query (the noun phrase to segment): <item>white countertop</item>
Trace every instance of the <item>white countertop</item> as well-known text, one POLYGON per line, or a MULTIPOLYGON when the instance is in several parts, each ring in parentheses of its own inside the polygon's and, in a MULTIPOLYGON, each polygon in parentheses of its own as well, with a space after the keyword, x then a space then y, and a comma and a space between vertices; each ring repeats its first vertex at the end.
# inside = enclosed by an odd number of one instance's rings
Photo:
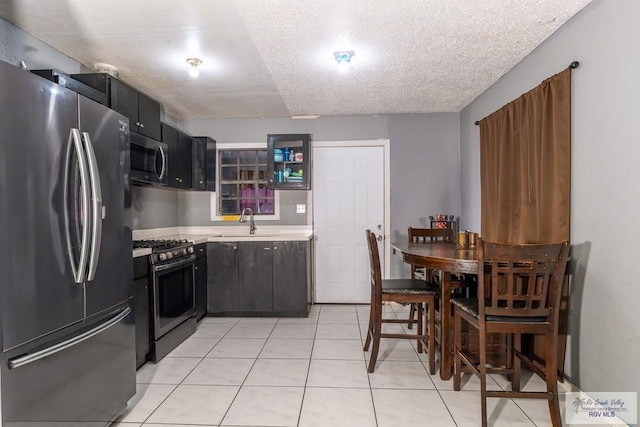
POLYGON ((313 232, 311 226, 288 226, 284 227, 276 226, 262 226, 258 225, 254 235, 249 234, 249 226, 209 227, 175 227, 146 230, 135 230, 133 233, 134 240, 139 239, 157 238, 172 239, 185 239, 196 244, 211 242, 265 241, 301 241, 310 240, 313 236, 313 232))
POLYGON ((137 249, 133 249, 133 256, 134 258, 148 255, 152 253, 152 252, 151 248, 141 248, 137 249))

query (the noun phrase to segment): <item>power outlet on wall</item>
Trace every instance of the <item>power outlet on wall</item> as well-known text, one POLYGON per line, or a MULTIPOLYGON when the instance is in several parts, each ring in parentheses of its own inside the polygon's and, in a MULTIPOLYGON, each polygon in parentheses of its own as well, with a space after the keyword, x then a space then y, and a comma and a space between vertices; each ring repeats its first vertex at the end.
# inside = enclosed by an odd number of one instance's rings
POLYGON ((306 211, 306 205, 304 204, 297 204, 296 207, 296 213, 300 213, 304 214, 306 211))

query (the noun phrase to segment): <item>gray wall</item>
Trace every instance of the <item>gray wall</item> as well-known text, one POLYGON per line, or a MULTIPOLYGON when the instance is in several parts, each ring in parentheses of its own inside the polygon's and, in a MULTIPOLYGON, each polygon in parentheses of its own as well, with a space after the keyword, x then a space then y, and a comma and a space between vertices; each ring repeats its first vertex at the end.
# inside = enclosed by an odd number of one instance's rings
POLYGON ((132 186, 132 204, 133 230, 169 227, 179 226, 178 195, 178 191, 166 190, 154 187, 132 186))
POLYGON ((636 361, 640 350, 640 323, 637 318, 640 296, 635 268, 640 227, 638 216, 640 209, 640 181, 638 131, 640 80, 640 57, 637 44, 640 39, 640 2, 633 0, 595 0, 489 89, 461 112, 462 217, 465 228, 480 229, 479 141, 478 128, 474 123, 564 68, 575 59, 582 65, 572 74, 572 198, 571 233, 574 276, 570 304, 570 333, 566 367, 568 375, 585 391, 640 391, 640 366, 636 361))
POLYGON ((56 69, 68 73, 77 73, 89 70, 77 61, 65 55, 0 18, 0 60, 10 63, 14 65, 19 65, 20 61, 24 61, 30 69, 56 69))

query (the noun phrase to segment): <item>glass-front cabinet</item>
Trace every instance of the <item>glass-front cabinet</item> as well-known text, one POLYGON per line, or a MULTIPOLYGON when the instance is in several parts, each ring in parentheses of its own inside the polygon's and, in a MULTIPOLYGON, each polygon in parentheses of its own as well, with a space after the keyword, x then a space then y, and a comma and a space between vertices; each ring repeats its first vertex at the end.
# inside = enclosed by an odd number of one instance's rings
POLYGON ((267 140, 268 184, 271 188, 278 189, 310 189, 310 148, 311 134, 269 134, 267 140))

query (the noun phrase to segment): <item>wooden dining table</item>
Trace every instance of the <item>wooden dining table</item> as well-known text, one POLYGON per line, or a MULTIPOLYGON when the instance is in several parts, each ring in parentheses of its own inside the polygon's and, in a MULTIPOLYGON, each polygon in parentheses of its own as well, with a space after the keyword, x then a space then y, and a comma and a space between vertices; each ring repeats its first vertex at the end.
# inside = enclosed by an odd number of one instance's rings
POLYGON ((440 377, 444 380, 450 379, 452 375, 453 355, 451 336, 453 325, 451 302, 452 287, 453 283, 449 273, 458 274, 478 274, 477 252, 475 248, 459 248, 455 243, 438 241, 415 243, 403 241, 391 243, 392 253, 407 263, 433 270, 442 271, 440 285, 440 326, 441 330, 440 349, 440 377))

